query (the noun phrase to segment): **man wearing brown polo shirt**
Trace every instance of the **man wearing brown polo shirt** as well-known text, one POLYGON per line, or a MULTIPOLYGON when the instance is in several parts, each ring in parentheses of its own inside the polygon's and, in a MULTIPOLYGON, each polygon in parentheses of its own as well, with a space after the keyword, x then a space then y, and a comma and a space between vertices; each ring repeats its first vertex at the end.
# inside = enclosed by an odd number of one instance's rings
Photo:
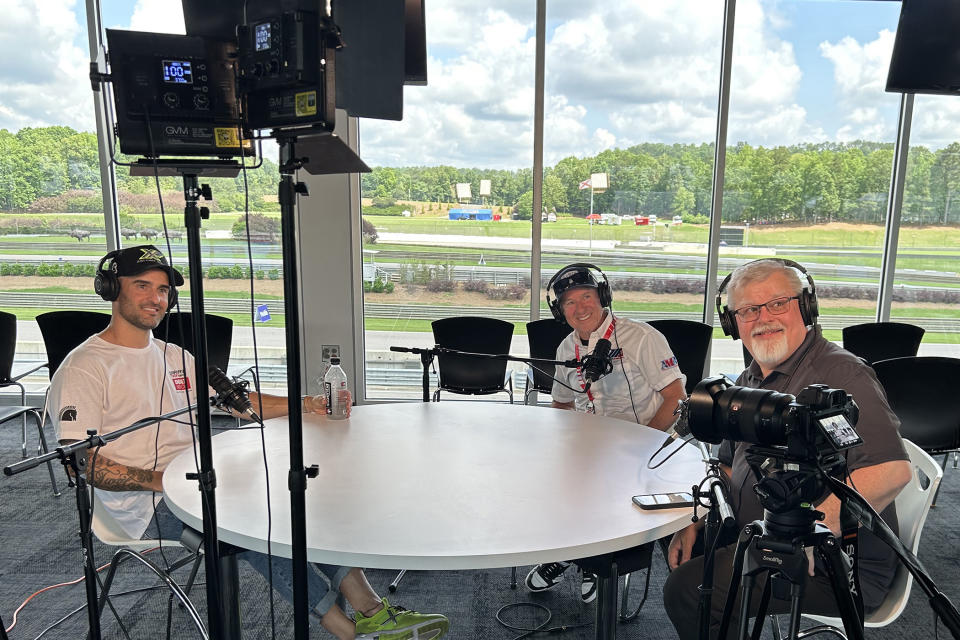
MULTIPOLYGON (((849 392, 861 408, 856 428, 865 444, 850 450, 847 461, 848 481, 896 531, 897 522, 893 500, 910 478, 910 466, 898 432, 899 424, 872 369, 860 359, 823 338, 816 321, 817 307, 812 278, 805 292, 799 270, 782 260, 762 259, 739 267, 730 277, 724 311, 733 324, 726 332, 741 339, 755 361, 737 379, 738 386, 767 389, 795 395, 809 384, 821 383, 849 392)), ((682 640, 698 638, 698 586, 702 581, 703 557, 691 557, 703 519, 674 535, 669 548, 668 561, 672 570, 664 588, 664 601, 668 613, 682 640)), ((865 611, 877 608, 892 583, 897 559, 891 550, 867 530, 860 533, 859 570, 865 611)), ((731 501, 740 528, 753 521, 763 519, 763 509, 753 491, 753 476, 744 456, 749 443, 727 441, 721 448, 720 458, 726 465, 731 501)), ((807 582, 802 611, 837 616, 838 610, 829 581, 819 560, 807 582)), ((712 633, 717 633, 730 581, 735 544, 717 549, 711 612, 712 633)), ((826 515, 824 522, 836 536, 840 534, 840 501, 832 493, 816 507, 826 515)), ((768 613, 789 612, 789 602, 771 598, 768 613)), ((765 580, 760 579, 752 602, 755 613, 765 580)), ((738 629, 736 608, 730 634, 738 629)))

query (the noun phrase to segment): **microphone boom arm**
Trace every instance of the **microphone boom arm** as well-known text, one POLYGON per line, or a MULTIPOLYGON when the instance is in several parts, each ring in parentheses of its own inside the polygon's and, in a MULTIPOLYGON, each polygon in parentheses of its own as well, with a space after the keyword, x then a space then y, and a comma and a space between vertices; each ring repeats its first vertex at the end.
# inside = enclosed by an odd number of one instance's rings
POLYGON ((582 365, 586 358, 567 360, 558 360, 517 356, 506 354, 488 354, 462 351, 445 347, 435 346, 431 348, 405 347, 391 346, 389 351, 418 354, 445 355, 452 355, 485 359, 513 361, 534 364, 562 366, 569 368, 576 368, 582 365))

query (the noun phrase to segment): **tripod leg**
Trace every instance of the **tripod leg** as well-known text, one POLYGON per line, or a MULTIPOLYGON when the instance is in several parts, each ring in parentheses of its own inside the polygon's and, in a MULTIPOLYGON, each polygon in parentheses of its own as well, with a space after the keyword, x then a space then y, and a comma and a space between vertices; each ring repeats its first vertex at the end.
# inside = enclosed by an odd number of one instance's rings
POLYGON ((755 578, 751 573, 743 577, 740 593, 741 600, 740 617, 738 621, 738 631, 737 638, 744 640, 748 637, 748 627, 750 616, 750 606, 752 598, 753 589, 755 582, 755 578))
POLYGON ((752 636, 752 640, 760 640, 763 628, 763 624, 769 604, 772 588, 772 581, 769 575, 762 594, 755 621, 752 636))
POLYGON ((834 536, 825 536, 818 546, 818 550, 827 565, 828 573, 832 588, 835 595, 846 635, 851 640, 864 640, 864 628, 862 615, 848 583, 847 576, 847 568, 842 558, 839 544, 834 536))
POLYGON ((788 640, 794 640, 798 637, 802 606, 803 593, 804 591, 803 584, 791 584, 791 606, 788 630, 788 640))
POLYGON ((739 588, 745 553, 754 536, 756 530, 752 523, 743 529, 738 540, 736 549, 727 598, 724 607, 720 625, 718 638, 726 638, 726 634, 729 626, 734 604, 734 598, 739 588))

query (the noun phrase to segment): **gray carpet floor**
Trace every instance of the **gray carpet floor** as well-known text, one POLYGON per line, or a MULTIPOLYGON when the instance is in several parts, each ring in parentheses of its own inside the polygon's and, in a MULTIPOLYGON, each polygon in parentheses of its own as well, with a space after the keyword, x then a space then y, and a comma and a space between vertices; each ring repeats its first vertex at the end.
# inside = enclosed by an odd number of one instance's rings
MULTIPOLYGON (((0 616, 9 628, 15 609, 34 592, 48 586, 76 579, 82 575, 82 560, 77 537, 78 526, 74 495, 65 489, 61 497, 53 498, 45 469, 40 468, 12 477, 0 477, 0 616)), ((595 605, 583 605, 578 598, 579 585, 571 574, 560 587, 544 594, 530 595, 521 584, 528 566, 519 569, 521 585, 517 591, 509 589, 510 569, 408 573, 395 595, 386 589, 396 572, 369 569, 367 577, 380 594, 409 608, 447 614, 451 623, 449 638, 507 640, 519 635, 496 622, 497 610, 510 603, 538 603, 552 611, 551 627, 566 625, 574 628, 550 636, 574 640, 592 638, 595 605)), ((937 506, 932 510, 924 530, 919 555, 942 591, 955 602, 960 602, 960 528, 957 515, 960 504, 960 472, 948 467, 937 506)), ((10 640, 34 639, 46 628, 85 602, 83 583, 47 591, 35 597, 22 609, 10 640)), ((163 638, 166 622, 167 598, 165 592, 154 591, 115 597, 115 604, 132 638, 163 638)), ((659 552, 655 553, 649 599, 636 620, 618 626, 617 638, 676 638, 664 611, 660 599, 667 568, 659 552)), ((271 638, 271 618, 267 583, 241 563, 241 596, 245 638, 271 638)), ((934 638, 933 615, 922 593, 915 586, 906 612, 889 627, 867 631, 868 639, 934 638)), ((19 421, 0 426, 0 466, 20 460, 19 421)), ((153 584, 143 568, 130 564, 120 569, 112 593, 153 584)), ((276 598, 273 617, 276 638, 289 638, 293 636, 292 609, 286 602, 276 598)), ((87 629, 85 614, 81 612, 46 634, 45 638, 83 638, 87 629)), ((533 626, 544 619, 545 612, 524 607, 509 609, 504 616, 518 626, 533 626)), ((174 607, 174 638, 197 638, 183 612, 174 607)), ((104 613, 104 638, 124 638, 111 613, 104 613)), ((98 543, 94 554, 98 563, 108 562, 113 550, 98 543)), ((194 600, 205 618, 203 586, 194 591, 194 600)), ((638 576, 631 589, 635 602, 644 581, 638 576)), ((332 638, 314 623, 310 637, 332 638)), ((180 555, 180 550, 167 550, 167 559, 180 555)), ((940 624, 940 638, 950 635, 940 624)), ((63 484, 62 470, 57 470, 59 481, 63 484)), ((150 554, 160 563, 158 552, 150 554)))

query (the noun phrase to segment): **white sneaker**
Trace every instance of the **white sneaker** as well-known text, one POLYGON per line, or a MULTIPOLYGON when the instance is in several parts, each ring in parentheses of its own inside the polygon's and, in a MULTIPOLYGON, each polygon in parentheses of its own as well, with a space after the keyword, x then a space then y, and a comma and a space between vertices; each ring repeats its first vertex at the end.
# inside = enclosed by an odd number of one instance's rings
POLYGON ((544 591, 552 588, 558 585, 563 579, 563 574, 570 564, 566 562, 554 562, 536 565, 527 575, 525 579, 525 583, 529 590, 535 592, 544 591))
POLYGON ((585 572, 581 570, 581 598, 584 603, 589 603, 595 600, 597 596, 597 590, 598 586, 597 581, 598 579, 596 574, 585 572))

